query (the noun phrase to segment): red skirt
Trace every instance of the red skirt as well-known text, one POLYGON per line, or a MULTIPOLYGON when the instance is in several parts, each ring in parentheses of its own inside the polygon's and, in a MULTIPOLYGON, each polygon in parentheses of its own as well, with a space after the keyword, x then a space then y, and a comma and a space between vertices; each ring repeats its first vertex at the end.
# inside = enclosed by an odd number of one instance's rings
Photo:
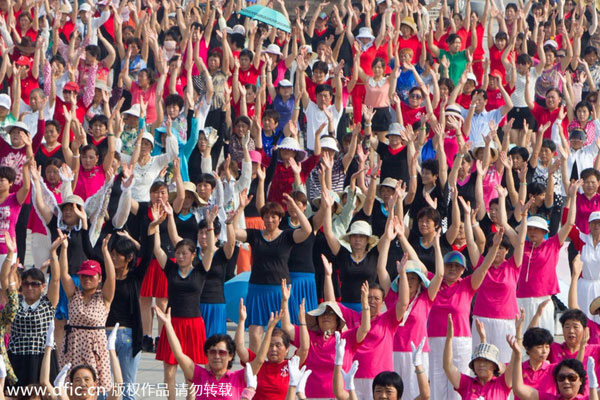
MULTIPOLYGON (((207 360, 203 348, 206 338, 204 321, 202 317, 172 317, 171 320, 174 330, 182 348, 183 353, 189 357, 197 364, 206 364, 207 360)), ((173 354, 165 331, 165 327, 163 326, 159 339, 156 352, 156 359, 172 365, 177 365, 177 362, 173 354)))
POLYGON ((157 260, 154 257, 151 261, 144 278, 140 291, 140 297, 168 298, 168 283, 165 275, 157 260))

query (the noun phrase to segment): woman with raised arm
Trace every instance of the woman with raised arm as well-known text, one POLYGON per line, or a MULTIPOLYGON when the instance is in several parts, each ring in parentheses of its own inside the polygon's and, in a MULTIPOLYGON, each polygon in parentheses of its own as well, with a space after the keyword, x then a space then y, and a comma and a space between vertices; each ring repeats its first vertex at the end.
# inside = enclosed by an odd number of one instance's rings
MULTIPOLYGON (((203 345, 203 351, 207 356, 206 366, 199 365, 184 353, 182 346, 171 321, 171 312, 170 308, 164 314, 159 308, 154 307, 157 317, 162 321, 172 353, 183 371, 185 378, 199 388, 209 384, 217 387, 224 382, 231 390, 231 399, 252 399, 256 389, 256 378, 266 357, 273 330, 281 318, 281 313, 271 313, 266 332, 256 357, 253 361, 247 363, 245 369, 230 371, 235 356, 236 348, 235 342, 227 335, 212 335, 203 345), (253 384, 253 388, 248 387, 253 384)), ((196 399, 203 400, 215 399, 208 392, 196 393, 196 399)), ((188 393, 188 397, 194 393, 188 393)))
POLYGON ((102 244, 102 251, 104 259, 104 271, 106 278, 102 284, 102 267, 97 261, 87 260, 82 263, 78 273, 82 286, 77 288, 68 270, 67 256, 68 240, 64 239, 65 235, 59 231, 59 237, 63 239, 59 261, 61 281, 68 299, 69 321, 65 328, 65 340, 58 358, 63 366, 68 363, 72 365, 86 364, 91 366, 97 373, 99 386, 107 390, 113 386, 110 371, 109 355, 106 349, 107 338, 104 330, 111 303, 113 299, 115 290, 115 271, 108 245, 111 235, 105 237, 102 244))
MULTIPOLYGON (((171 328, 181 344, 180 351, 194 363, 206 362, 206 356, 202 350, 206 339, 204 322, 200 307, 200 300, 205 284, 207 271, 210 271, 215 250, 215 242, 214 229, 209 229, 206 248, 198 250, 196 243, 188 239, 182 239, 175 246, 175 262, 169 259, 167 255, 161 247, 161 236, 158 227, 172 211, 166 202, 159 205, 154 204, 151 211, 153 219, 148 228, 148 235, 154 235, 154 254, 167 279, 169 305, 173 312, 173 319, 169 318, 171 328)), ((156 352, 156 359, 163 361, 165 382, 168 386, 170 400, 175 400, 175 377, 178 361, 175 356, 171 341, 165 336, 166 328, 163 324, 156 352)), ((210 211, 206 219, 209 226, 213 225, 217 212, 216 205, 210 211)))
POLYGON ((237 212, 227 229, 235 229, 236 240, 250 243, 252 250, 253 267, 250 277, 247 298, 249 333, 249 347, 254 352, 257 348, 269 314, 279 309, 281 302, 281 280, 290 281, 289 270, 287 265, 293 246, 306 240, 312 231, 312 226, 295 202, 287 193, 283 194, 288 210, 293 210, 298 217, 301 227, 297 229, 281 231, 279 228, 284 212, 283 208, 279 203, 269 202, 261 208, 260 212, 266 229, 238 229, 241 212, 250 202, 245 188, 240 194, 240 202, 237 212))

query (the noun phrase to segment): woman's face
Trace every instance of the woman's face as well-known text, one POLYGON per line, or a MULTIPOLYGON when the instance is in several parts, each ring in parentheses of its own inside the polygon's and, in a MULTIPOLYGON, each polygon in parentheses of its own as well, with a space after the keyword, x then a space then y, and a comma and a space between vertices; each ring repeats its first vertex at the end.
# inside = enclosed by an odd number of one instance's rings
POLYGON ((278 90, 281 97, 285 100, 290 98, 293 92, 293 88, 291 87, 280 87, 278 90))
POLYGON ((530 360, 536 363, 543 363, 547 358, 549 354, 550 348, 550 344, 543 344, 541 345, 537 345, 530 348, 526 351, 527 355, 529 356, 530 360))
POLYGON ((271 214, 265 214, 262 219, 265 225, 265 230, 269 232, 272 232, 279 228, 278 227, 281 221, 281 217, 273 213, 269 213, 271 214))
POLYGON ((412 108, 417 108, 421 106, 423 98, 422 94, 420 90, 413 90, 409 95, 409 106, 412 108))
POLYGON ((143 88, 148 88, 150 85, 150 78, 146 70, 138 74, 138 84, 143 88))
POLYGON ((338 325, 338 318, 334 311, 329 308, 327 308, 324 314, 317 317, 317 320, 319 328, 322 332, 327 332, 331 333, 335 331, 338 325))
POLYGON ((21 286, 21 290, 24 297, 27 302, 33 303, 40 299, 42 294, 45 289, 45 283, 34 279, 32 277, 28 277, 22 281, 21 286))
POLYGON ((53 125, 47 125, 44 132, 44 138, 46 142, 46 145, 53 145, 58 142, 59 133, 55 126, 53 125))
POLYGON ((59 168, 52 164, 50 164, 45 168, 45 172, 44 170, 46 180, 52 185, 56 185, 60 183, 61 179, 59 173, 59 168))
POLYGON ((241 138, 247 134, 249 130, 250 127, 245 123, 241 122, 239 122, 235 125, 234 129, 234 133, 240 138, 241 138))
POLYGON ((244 55, 239 57, 240 67, 240 69, 245 71, 246 69, 247 71, 250 66, 250 63, 251 61, 249 57, 244 55))
POLYGON ((70 394, 70 398, 78 400, 94 398, 97 396, 97 383, 94 378, 91 372, 86 368, 81 368, 75 373, 73 377, 72 388, 72 393, 70 394))
POLYGON ((560 104, 561 100, 558 94, 554 91, 551 92, 546 95, 546 102, 547 108, 551 111, 557 108, 560 104))
POLYGON ((383 65, 381 62, 377 62, 372 68, 373 73, 375 78, 381 78, 383 75, 385 70, 383 65))
POLYGON ((197 237, 198 245, 203 249, 207 247, 208 243, 208 230, 209 229, 206 228, 198 230, 197 237))
POLYGON ((19 23, 20 29, 23 34, 28 31, 31 26, 32 23, 30 19, 26 16, 23 16, 18 19, 19 23))
POLYGON ((590 234, 595 238, 600 238, 600 220, 595 220, 591 222, 590 221, 589 226, 590 234))
POLYGON ((181 110, 177 104, 171 104, 166 107, 167 113, 168 116, 173 120, 177 118, 181 110))
POLYGON ((97 274, 92 276, 88 275, 79 275, 81 283, 81 286, 83 290, 88 292, 92 291, 92 292, 97 290, 99 285, 101 281, 101 277, 100 274, 97 274))
POLYGON ((111 256, 111 260, 112 260, 116 270, 119 270, 124 268, 128 265, 129 261, 126 256, 123 255, 119 253, 115 250, 114 249, 110 252, 111 256))
POLYGON ((482 358, 476 358, 473 363, 473 367, 475 375, 480 379, 487 381, 493 377, 496 366, 493 362, 482 358))
POLYGON ((418 228, 421 235, 421 236, 430 235, 435 233, 436 226, 434 220, 428 217, 421 217, 418 221, 418 228))
POLYGON ((189 209, 194 206, 195 198, 194 194, 189 191, 186 191, 185 193, 185 197, 183 203, 183 208, 185 209, 189 209))
POLYGON ((563 398, 567 399, 571 399, 577 396, 582 383, 580 378, 578 374, 573 369, 563 366, 559 371, 556 378, 559 393, 563 398))
POLYGON ((502 246, 500 246, 496 254, 493 264, 497 266, 503 263, 504 262, 509 251, 510 250, 502 246))
POLYGON ((208 361, 208 365, 211 371, 218 372, 227 370, 229 362, 233 359, 233 355, 228 352, 226 343, 223 341, 208 349, 207 355, 208 361))
POLYGON ((296 151, 288 149, 280 149, 280 154, 279 154, 283 162, 284 161, 288 161, 292 158, 295 158, 296 152, 296 151))
MULTIPOLYGON (((188 246, 183 245, 175 250, 175 256, 177 264, 181 267, 186 267, 191 265, 196 255, 196 250, 192 251, 188 246)), ((200 238, 200 231, 198 235, 200 238)))
POLYGON ((576 115, 577 119, 581 124, 585 123, 589 120, 590 114, 590 113, 587 107, 578 107, 576 111, 576 115))
POLYGON ((152 204, 156 204, 165 203, 168 201, 168 189, 165 187, 161 187, 156 190, 151 192, 150 193, 150 201, 152 204))
POLYGON ((422 282, 418 275, 414 273, 409 273, 408 272, 407 277, 409 288, 409 294, 410 298, 413 298, 416 294, 418 290, 418 289, 422 282))
POLYGON ((550 163, 554 155, 554 152, 548 148, 543 146, 540 152, 540 158, 543 164, 548 165, 546 164, 550 163))
POLYGON ((201 182, 196 185, 196 188, 197 192, 201 199, 208 201, 212 193, 213 189, 212 185, 206 182, 201 182))
POLYGON ((498 222, 499 212, 499 205, 495 203, 493 204, 491 204, 489 208, 489 215, 490 219, 493 223, 497 223, 498 222))
POLYGON ((412 29, 410 26, 403 24, 402 24, 400 28, 401 32, 403 38, 410 38, 412 35, 412 29))
POLYGON ((268 362, 276 364, 280 363, 284 361, 288 351, 288 349, 285 345, 283 339, 280 335, 272 336, 271 339, 267 355, 268 362))
POLYGON ((326 75, 323 71, 316 69, 313 72, 313 79, 315 83, 323 83, 325 79, 326 75))
POLYGON ((450 90, 448 86, 444 84, 440 85, 439 86, 440 96, 443 97, 447 98, 449 96, 450 92, 450 90))
POLYGON ((580 343, 583 338, 585 328, 583 326, 580 321, 570 319, 564 322, 563 329, 563 335, 566 343, 569 347, 574 348, 579 348, 580 343))
POLYGON ((367 248, 368 240, 368 236, 362 235, 350 235, 350 244, 352 249, 355 250, 361 251, 366 249, 367 248))
POLYGON ((207 68, 208 66, 209 71, 213 72, 218 70, 219 69, 221 65, 220 58, 216 56, 212 56, 208 57, 208 63, 207 68))
POLYGON ((89 149, 81 155, 81 163, 84 170, 88 170, 88 171, 92 169, 97 165, 99 157, 95 151, 91 149, 89 149))
POLYGON ((469 162, 463 159, 460 166, 458 176, 459 174, 459 178, 463 179, 471 173, 472 169, 472 162, 469 162))
POLYGON ((376 385, 373 389, 373 400, 399 400, 398 392, 396 388, 391 385, 385 386, 380 385, 376 385))
POLYGON ((91 132, 93 137, 97 138, 101 138, 107 135, 107 126, 104 124, 99 122, 95 122, 91 127, 91 132))
POLYGON ((527 235, 530 241, 537 246, 539 246, 543 240, 547 232, 545 230, 535 227, 527 227, 527 235))
POLYGON ((79 221, 79 217, 77 215, 74 210, 74 205, 69 203, 61 207, 62 217, 64 223, 68 226, 73 226, 77 225, 79 221))
POLYGON ((23 132, 23 130, 18 128, 15 128, 11 129, 9 134, 11 141, 12 146, 16 148, 21 148, 24 144, 24 143, 21 136, 21 132, 23 132))
POLYGON ((393 149, 397 149, 398 148, 402 145, 402 141, 401 136, 397 135, 389 135, 388 138, 388 142, 389 146, 393 149))
POLYGON ((457 281, 462 275, 465 269, 462 265, 454 262, 450 263, 446 263, 444 270, 444 279, 447 283, 451 284, 457 281))
POLYGON ((554 52, 550 51, 545 53, 546 57, 546 60, 545 67, 548 67, 553 66, 556 60, 556 56, 554 52))
MULTIPOLYGON (((383 204, 387 205, 389 200, 391 199, 394 194, 394 189, 390 187, 386 186, 384 186, 380 188, 380 193, 383 204)), ((390 135, 390 138, 395 137, 395 135, 390 135)))
POLYGON ((449 52, 453 54, 459 52, 461 47, 462 42, 460 38, 456 38, 453 42, 449 44, 449 52))
POLYGON ((432 184, 433 186, 436 182, 437 176, 433 174, 430 170, 423 168, 421 174, 423 184, 426 185, 432 184))

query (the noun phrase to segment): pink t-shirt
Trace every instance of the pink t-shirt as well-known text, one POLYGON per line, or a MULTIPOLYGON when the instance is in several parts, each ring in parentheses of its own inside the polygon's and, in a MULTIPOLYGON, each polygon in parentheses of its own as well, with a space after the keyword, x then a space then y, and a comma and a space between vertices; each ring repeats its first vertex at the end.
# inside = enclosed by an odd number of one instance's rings
MULTIPOLYGON (((423 338, 427 338, 427 321, 433 303, 430 299, 426 289, 422 289, 415 299, 411 299, 409 304, 413 305, 403 326, 399 326, 394 337, 394 352, 411 352, 411 340, 417 347, 423 338)), ((386 306, 388 309, 394 306, 397 300, 398 296, 397 292, 390 290, 385 299, 386 306)), ((424 352, 429 352, 429 347, 428 340, 426 339, 423 349, 424 352)))
MULTIPOLYGON (((373 378, 382 371, 394 371, 393 358, 393 339, 400 321, 396 320, 395 303, 392 307, 388 307, 387 311, 377 316, 371 320, 371 329, 357 351, 354 359, 359 361, 359 368, 356 374, 356 378, 373 378)), ((341 306, 342 310, 345 308, 346 312, 355 314, 354 321, 358 315, 359 322, 361 313, 355 311, 341 306)), ((354 326, 347 325, 351 330, 354 326)))
POLYGON ((21 204, 18 202, 16 193, 11 193, 0 205, 0 254, 6 254, 8 252, 5 241, 4 234, 7 230, 14 241, 16 239, 16 233, 15 231, 16 225, 21 208, 21 204))
POLYGON ((588 344, 600 344, 600 325, 592 320, 588 319, 588 323, 587 325, 590 331, 590 340, 589 338, 588 344))
POLYGON ((94 166, 91 170, 87 171, 80 167, 79 174, 75 189, 73 192, 73 194, 80 196, 84 201, 93 195, 102 187, 104 183, 106 178, 104 170, 102 166, 94 166))
POLYGON ((499 377, 494 377, 489 381, 487 383, 483 384, 477 379, 464 374, 461 374, 460 384, 458 389, 454 390, 461 395, 462 400, 476 400, 480 398, 488 400, 505 400, 512 389, 506 386, 504 374, 499 377))
MULTIPOLYGON (((333 389, 333 374, 335 355, 335 347, 336 341, 333 334, 325 342, 322 331, 317 332, 309 330, 310 346, 308 355, 305 364, 312 372, 308 379, 306 386, 306 393, 307 398, 334 398, 333 389)), ((346 349, 342 368, 346 371, 350 368, 357 350, 360 345, 356 340, 357 328, 343 331, 340 336, 346 340, 346 349)), ((299 340, 300 335, 298 326, 295 326, 295 338, 292 344, 297 347, 300 345, 299 340)))
POLYGON ((149 127, 156 119, 156 104, 155 100, 157 89, 157 84, 156 82, 146 90, 141 89, 139 85, 135 82, 132 82, 130 91, 132 96, 131 105, 140 104, 140 99, 143 99, 147 105, 146 116, 146 123, 149 127))
MULTIPOLYGON (((528 361, 522 362, 522 372, 524 384, 531 387, 535 388, 540 394, 543 393, 557 394, 556 385, 553 376, 553 371, 556 364, 551 364, 547 361, 544 362, 538 370, 534 371, 528 361)), ((520 400, 516 395, 514 400, 520 400)))
MULTIPOLYGON (((541 393, 541 392, 537 395, 539 395, 539 400, 566 400, 561 395, 548 393, 541 393)), ((587 400, 589 399, 589 395, 578 394, 577 396, 571 399, 572 400, 587 400)))
POLYGON ((237 400, 241 398, 242 392, 246 386, 245 382, 244 369, 233 371, 227 371, 224 376, 217 380, 213 373, 200 365, 196 365, 194 371, 192 382, 196 391, 196 400, 237 400))
POLYGON ((576 216, 575 225, 581 233, 589 234, 589 229, 588 222, 589 216, 592 212, 596 211, 600 211, 600 194, 596 193, 591 199, 588 199, 585 194, 578 193, 576 198, 577 202, 576 201, 577 212, 576 216))
POLYGON ((561 245, 557 234, 542 242, 540 246, 533 249, 530 241, 525 241, 523 260, 517 287, 517 298, 540 297, 553 295, 559 292, 558 280, 556 270, 561 245))
MULTIPOLYGON (((512 256, 497 267, 490 267, 485 277, 476 297, 473 311, 473 315, 489 318, 504 319, 514 319, 518 314, 518 308, 516 298, 516 287, 519 274, 519 269, 516 265, 512 256)), ((476 268, 480 266, 483 261, 483 257, 481 257, 476 268)))
POLYGON ((482 186, 483 184, 483 191, 484 203, 486 206, 486 210, 489 211, 489 206, 491 201, 499 196, 496 190, 496 185, 500 185, 502 180, 503 174, 496 169, 496 164, 492 163, 483 179, 482 186))
POLYGON ((430 311, 428 327, 427 332, 429 337, 445 337, 447 332, 447 322, 448 314, 451 312, 454 326, 454 337, 471 337, 471 331, 469 319, 472 299, 475 293, 472 287, 471 280, 471 275, 459 280, 449 287, 446 282, 442 282, 440 289, 430 311))

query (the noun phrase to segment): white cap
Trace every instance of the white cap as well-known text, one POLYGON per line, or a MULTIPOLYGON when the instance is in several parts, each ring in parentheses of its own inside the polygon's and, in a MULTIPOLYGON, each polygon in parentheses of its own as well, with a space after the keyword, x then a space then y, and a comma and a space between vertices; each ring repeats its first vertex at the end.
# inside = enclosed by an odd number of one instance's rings
POLYGON ((6 94, 0 94, 0 107, 3 107, 10 110, 12 103, 10 96, 6 94))
POLYGON ((551 39, 545 41, 543 46, 551 46, 555 48, 556 49, 558 49, 558 45, 556 41, 551 39))
POLYGON ((237 34, 245 35, 245 29, 243 25, 238 25, 240 24, 236 25, 235 25, 232 30, 232 33, 237 34))
POLYGON ((390 124, 388 132, 386 135, 386 137, 391 135, 402 136, 403 133, 405 129, 402 124, 401 124, 397 122, 390 124))
POLYGON ((473 80, 477 85, 477 80, 476 76, 472 73, 467 73, 467 80, 473 80))
POLYGON ((123 114, 129 114, 135 116, 139 118, 141 115, 141 108, 140 104, 135 104, 131 106, 131 108, 123 112, 123 114))
POLYGON ((306 49, 307 53, 313 53, 312 46, 307 44, 302 46, 301 46, 300 50, 305 49, 306 49))
POLYGON ((142 139, 148 140, 152 145, 153 147, 154 145, 154 139, 153 135, 149 132, 148 131, 144 131, 142 135, 142 139))
POLYGON ((91 7, 89 3, 83 3, 79 8, 79 12, 85 11, 86 12, 91 11, 91 7))
POLYGON ((597 221, 595 220, 600 220, 600 211, 595 211, 591 213, 589 217, 588 222, 597 221))
POLYGON ((359 32, 357 36, 356 34, 356 39, 365 38, 371 39, 375 39, 375 37, 373 36, 371 28, 367 27, 361 27, 359 30, 359 32))
POLYGON ((338 149, 337 141, 334 137, 327 135, 323 136, 321 136, 321 148, 324 148, 332 150, 336 152, 339 152, 339 147, 338 149))
POLYGON ((282 56, 282 54, 280 48, 277 44, 269 44, 265 50, 264 51, 265 53, 278 55, 281 56, 282 56))
POLYGON ((549 232, 548 223, 543 217, 537 216, 532 216, 527 219, 527 227, 533 227, 541 229, 547 231, 545 232, 549 232))
POLYGON ((279 87, 293 87, 293 84, 287 79, 282 79, 278 84, 279 87))

